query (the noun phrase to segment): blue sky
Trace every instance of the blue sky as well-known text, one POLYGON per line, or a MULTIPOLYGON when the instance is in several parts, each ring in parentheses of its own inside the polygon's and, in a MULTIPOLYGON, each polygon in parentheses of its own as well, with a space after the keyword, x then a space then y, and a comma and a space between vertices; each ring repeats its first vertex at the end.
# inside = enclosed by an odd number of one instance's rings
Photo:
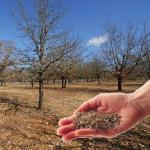
MULTIPOLYGON (((64 6, 68 8, 68 12, 65 18, 64 23, 72 29, 72 33, 77 36, 80 37, 85 44, 90 40, 93 38, 99 37, 104 34, 103 33, 103 28, 105 23, 109 21, 114 22, 119 25, 124 25, 128 22, 140 23, 145 20, 149 20, 150 18, 150 9, 149 11, 150 5, 150 0, 64 0, 64 6)), ((15 42, 19 46, 21 46, 21 40, 23 39, 18 38, 19 34, 16 29, 15 25, 11 16, 11 10, 15 5, 15 0, 0 0, 0 40, 11 40, 15 42)), ((29 0, 25 0, 26 4, 29 0)))

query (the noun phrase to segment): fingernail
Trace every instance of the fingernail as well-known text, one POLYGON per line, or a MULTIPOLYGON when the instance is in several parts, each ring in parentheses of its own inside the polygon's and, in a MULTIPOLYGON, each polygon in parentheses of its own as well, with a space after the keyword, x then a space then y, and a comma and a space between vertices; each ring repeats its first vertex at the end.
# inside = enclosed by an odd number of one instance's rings
POLYGON ((66 141, 64 137, 62 137, 63 142, 67 143, 65 142, 67 142, 67 139, 66 141))
POLYGON ((58 134, 56 135, 61 135, 61 133, 59 131, 58 129, 56 133, 58 134))

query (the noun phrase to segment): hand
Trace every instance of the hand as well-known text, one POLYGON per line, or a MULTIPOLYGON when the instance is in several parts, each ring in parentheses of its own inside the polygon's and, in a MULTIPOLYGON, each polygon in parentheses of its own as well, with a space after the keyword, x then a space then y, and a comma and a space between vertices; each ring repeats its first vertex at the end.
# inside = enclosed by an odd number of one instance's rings
POLYGON ((134 105, 133 105, 131 100, 132 94, 116 93, 104 93, 98 95, 91 99, 83 103, 75 112, 87 112, 93 110, 97 110, 98 112, 109 113, 116 113, 121 116, 120 124, 116 126, 116 127, 112 129, 105 130, 85 129, 76 129, 74 123, 73 125, 73 120, 75 116, 75 114, 67 118, 64 118, 59 121, 59 126, 60 126, 57 131, 57 134, 62 136, 63 140, 66 141, 75 139, 80 138, 86 138, 91 137, 89 138, 100 137, 104 137, 108 138, 115 137, 131 128, 137 123, 141 121, 144 117, 144 115, 140 109, 141 108, 134 105))

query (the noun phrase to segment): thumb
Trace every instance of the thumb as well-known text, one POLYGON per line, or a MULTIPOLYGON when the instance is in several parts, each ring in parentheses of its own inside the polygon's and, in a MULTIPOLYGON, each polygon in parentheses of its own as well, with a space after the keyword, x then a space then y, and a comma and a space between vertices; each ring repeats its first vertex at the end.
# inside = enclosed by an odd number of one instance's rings
POLYGON ((105 112, 106 114, 107 110, 107 106, 105 105, 103 106, 101 106, 97 108, 97 111, 103 113, 105 112))

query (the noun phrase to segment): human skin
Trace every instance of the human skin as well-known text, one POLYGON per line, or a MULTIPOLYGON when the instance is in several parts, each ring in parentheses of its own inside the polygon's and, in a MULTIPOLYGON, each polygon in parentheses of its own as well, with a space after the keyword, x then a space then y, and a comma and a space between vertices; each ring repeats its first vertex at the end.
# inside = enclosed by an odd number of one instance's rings
POLYGON ((70 141, 79 138, 90 138, 101 137, 110 138, 115 137, 125 132, 134 127, 137 123, 141 122, 144 118, 150 114, 150 81, 149 81, 137 90, 135 92, 126 94, 127 93, 103 93, 96 96, 90 99, 79 106, 72 116, 66 118, 62 118, 59 122, 59 126, 60 126, 57 130, 57 134, 61 136, 62 136, 63 140, 66 141, 70 141), (116 113, 121 116, 120 124, 118 124, 115 128, 106 130, 98 130, 86 128, 84 129, 76 129, 74 123, 73 125, 73 120, 76 112, 87 112, 92 110, 97 110, 98 112, 107 113, 116 113))

